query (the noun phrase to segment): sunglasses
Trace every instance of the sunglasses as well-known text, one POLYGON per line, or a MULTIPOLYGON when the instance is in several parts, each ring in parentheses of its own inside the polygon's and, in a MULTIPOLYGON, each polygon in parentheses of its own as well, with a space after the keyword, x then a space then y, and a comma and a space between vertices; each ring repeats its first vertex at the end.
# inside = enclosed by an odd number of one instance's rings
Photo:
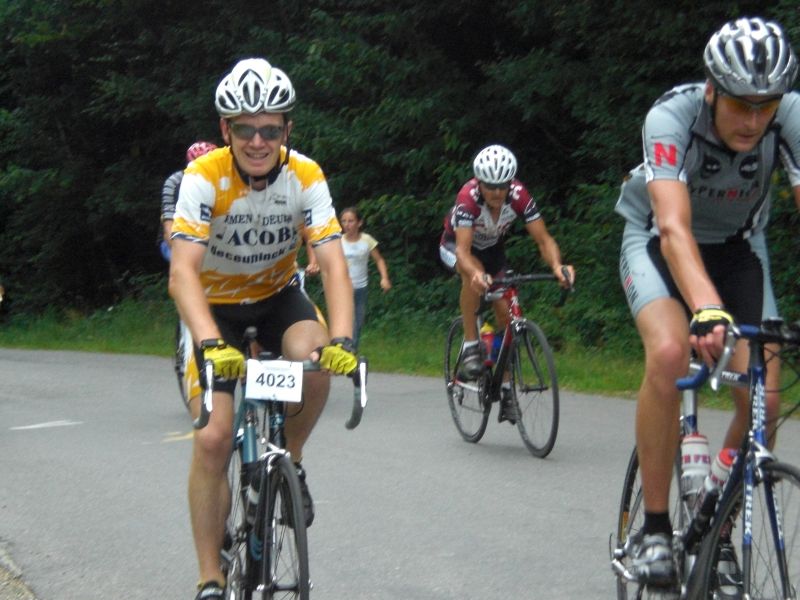
POLYGON ((771 97, 758 102, 751 102, 740 97, 731 95, 719 90, 718 91, 719 95, 727 99, 727 102, 734 112, 743 115, 748 115, 752 112, 761 114, 775 111, 781 103, 782 96, 771 97))
POLYGON ((270 125, 259 127, 242 123, 233 122, 229 122, 229 127, 234 136, 243 140, 252 140, 257 132, 264 141, 272 141, 280 139, 283 135, 284 127, 277 125, 270 125))
POLYGON ((489 190, 493 191, 498 190, 508 190, 510 187, 510 182, 503 183, 497 184, 492 184, 484 182, 480 182, 483 186, 489 190))

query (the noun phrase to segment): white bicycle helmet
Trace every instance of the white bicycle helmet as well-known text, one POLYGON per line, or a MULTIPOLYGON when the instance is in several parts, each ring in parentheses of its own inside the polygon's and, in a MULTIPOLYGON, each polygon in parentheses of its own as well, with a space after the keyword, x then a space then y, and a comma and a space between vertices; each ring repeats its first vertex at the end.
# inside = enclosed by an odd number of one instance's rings
POLYGON ((215 94, 215 104, 219 115, 224 118, 231 118, 242 114, 273 113, 288 113, 294 106, 296 97, 294 89, 287 75, 281 70, 270 65, 266 60, 258 58, 243 59, 234 66, 233 70, 220 81, 215 94))
POLYGON ((482 182, 495 185, 510 182, 516 174, 517 168, 517 162, 513 153, 502 145, 490 145, 479 152, 473 162, 473 171, 476 178, 482 182))
POLYGON ((712 35, 704 51, 704 60, 706 73, 713 84, 728 94, 736 96, 757 95, 779 95, 790 91, 797 75, 798 67, 795 55, 784 32, 778 24, 758 18, 742 18, 725 24, 719 31, 712 35))

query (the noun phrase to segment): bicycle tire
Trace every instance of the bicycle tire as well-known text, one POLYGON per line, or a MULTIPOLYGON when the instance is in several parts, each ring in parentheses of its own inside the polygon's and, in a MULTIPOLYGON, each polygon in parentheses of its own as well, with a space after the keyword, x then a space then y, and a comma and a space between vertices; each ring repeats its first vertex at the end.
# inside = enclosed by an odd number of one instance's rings
POLYGON ((257 591, 263 588, 263 598, 273 600, 308 600, 310 588, 307 532, 300 484, 296 469, 288 455, 283 454, 273 458, 269 470, 266 492, 261 494, 259 512, 264 518, 256 517, 256 523, 261 525, 262 558, 256 584, 257 591))
POLYGON ((477 443, 485 433, 492 404, 488 401, 488 375, 484 374, 476 382, 461 382, 457 376, 458 369, 460 365, 460 358, 463 335, 463 319, 459 317, 452 321, 446 339, 444 353, 444 376, 447 396, 451 414, 457 429, 464 440, 471 443, 477 443))
MULTIPOLYGON (((622 562, 626 568, 630 568, 631 540, 637 535, 644 523, 644 505, 637 449, 634 447, 627 465, 616 528, 617 551, 624 550, 622 562)), ((681 530, 688 524, 689 512, 680 497, 680 451, 675 462, 674 477, 671 482, 670 495, 670 517, 674 528, 681 530)), ((617 600, 628 600, 632 598, 649 598, 663 600, 666 594, 663 589, 650 591, 635 582, 628 581, 617 576, 617 600)), ((689 557, 678 557, 679 560, 693 560, 689 557)))
POLYGON ((552 451, 557 437, 559 422, 559 395, 556 369, 552 351, 544 333, 538 325, 529 321, 524 321, 524 327, 515 335, 512 359, 512 379, 513 397, 517 404, 519 418, 516 423, 520 435, 525 446, 535 457, 544 458, 552 451))
POLYGON ((226 582, 224 598, 228 600, 251 600, 253 584, 253 575, 255 563, 247 549, 247 541, 250 528, 246 520, 245 508, 247 484, 247 480, 243 478, 240 449, 238 445, 232 454, 228 469, 228 480, 231 493, 231 504, 229 514, 226 521, 226 529, 221 561, 223 572, 226 576, 226 582))
MULTIPOLYGON (((751 561, 749 577, 750 598, 775 598, 794 597, 800 587, 800 470, 793 466, 777 461, 763 465, 764 478, 754 486, 752 509, 752 542, 751 561), (780 564, 781 560, 776 550, 776 541, 768 510, 768 490, 772 490, 779 503, 785 550, 785 571, 780 564)), ((712 598, 718 596, 719 580, 717 571, 718 551, 721 539, 733 522, 731 537, 740 569, 742 560, 742 542, 740 512, 743 494, 743 483, 741 479, 733 492, 724 498, 710 530, 704 539, 689 589, 688 598, 692 600, 712 598)))

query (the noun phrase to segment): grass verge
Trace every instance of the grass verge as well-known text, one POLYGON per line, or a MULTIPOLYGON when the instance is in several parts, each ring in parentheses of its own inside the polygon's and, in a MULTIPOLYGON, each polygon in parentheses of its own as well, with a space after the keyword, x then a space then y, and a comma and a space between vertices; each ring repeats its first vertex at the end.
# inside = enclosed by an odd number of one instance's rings
MULTIPOLYGON (((176 316, 172 302, 164 297, 155 297, 126 300, 117 305, 87 314, 76 311, 50 311, 37 317, 19 316, 5 319, 0 325, 0 346, 7 347, 157 355, 172 356, 176 316)), ((367 324, 363 333, 360 352, 369 358, 371 371, 441 377, 446 325, 429 316, 412 316, 402 320, 392 319, 367 324)), ((560 387, 570 391, 634 399, 644 370, 641 352, 638 348, 625 350, 599 349, 561 340, 555 354, 560 387)), ((705 389, 701 393, 701 405, 724 409, 731 409, 730 394, 724 390, 718 394, 705 389)), ((784 395, 787 404, 800 404, 800 386, 794 385, 784 395)), ((794 372, 784 369, 784 384, 788 385, 798 378, 794 372)))

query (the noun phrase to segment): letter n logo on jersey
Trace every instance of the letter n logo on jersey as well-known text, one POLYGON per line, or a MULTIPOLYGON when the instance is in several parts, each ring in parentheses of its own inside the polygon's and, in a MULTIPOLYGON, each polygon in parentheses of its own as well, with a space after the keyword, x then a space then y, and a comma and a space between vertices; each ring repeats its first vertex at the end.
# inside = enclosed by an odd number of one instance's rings
POLYGON ((663 144, 657 142, 654 146, 654 161, 657 166, 662 166, 662 161, 665 160, 670 166, 676 166, 677 162, 677 149, 674 144, 670 144, 665 148, 663 144))

